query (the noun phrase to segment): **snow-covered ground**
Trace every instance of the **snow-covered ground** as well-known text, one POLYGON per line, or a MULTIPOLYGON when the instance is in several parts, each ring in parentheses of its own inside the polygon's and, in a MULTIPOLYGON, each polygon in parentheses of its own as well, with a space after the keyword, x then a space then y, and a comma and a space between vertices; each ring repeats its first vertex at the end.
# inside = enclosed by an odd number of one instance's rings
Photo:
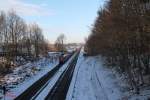
POLYGON ((109 68, 103 64, 103 61, 100 56, 92 57, 83 57, 83 53, 81 52, 77 63, 72 81, 67 94, 66 100, 148 100, 146 96, 144 96, 145 93, 146 95, 146 90, 143 95, 138 95, 133 94, 129 89, 128 83, 125 80, 124 76, 118 73, 113 69, 109 68))
MULTIPOLYGON (((150 97, 150 90, 149 88, 141 90, 140 95, 137 95, 133 93, 133 92, 129 90, 129 86, 125 79, 124 75, 117 73, 115 69, 112 69, 104 65, 103 62, 104 62, 101 56, 89 57, 84 57, 83 54, 83 49, 80 53, 77 63, 69 90, 67 94, 66 100, 149 100, 148 97, 150 97)), ((13 73, 6 76, 5 77, 5 81, 7 82, 9 90, 6 95, 6 100, 12 100, 21 93, 28 87, 53 68, 57 63, 58 65, 58 61, 51 62, 44 58, 34 63, 29 63, 23 66, 21 66, 15 69, 13 73)), ((67 67, 71 59, 69 59, 69 61, 61 67, 54 77, 50 79, 44 87, 41 93, 37 95, 36 100, 44 100, 45 96, 49 93, 50 89, 52 88, 63 72, 67 67)))
POLYGON ((32 62, 30 62, 26 64, 16 68, 17 69, 14 69, 13 73, 7 75, 0 81, 4 81, 6 83, 6 87, 8 90, 6 94, 6 100, 13 100, 13 98, 14 98, 20 94, 24 91, 31 85, 40 78, 55 67, 58 63, 58 59, 57 61, 51 61, 51 59, 43 57, 44 58, 42 58, 36 62, 30 63, 32 62))

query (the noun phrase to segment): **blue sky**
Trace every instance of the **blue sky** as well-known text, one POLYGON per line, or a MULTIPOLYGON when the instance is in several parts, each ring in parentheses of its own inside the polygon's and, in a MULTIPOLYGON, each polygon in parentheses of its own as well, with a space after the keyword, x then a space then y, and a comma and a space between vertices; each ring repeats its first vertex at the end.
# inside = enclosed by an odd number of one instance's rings
POLYGON ((85 37, 87 37, 90 33, 90 28, 94 21, 97 15, 98 8, 103 5, 104 1, 105 0, 1 0, 0 9, 0 10, 4 10, 6 11, 10 9, 15 9, 18 14, 22 17, 29 23, 35 22, 39 24, 39 25, 43 30, 45 36, 50 42, 54 43, 59 34, 64 33, 66 36, 66 42, 84 42, 85 37))

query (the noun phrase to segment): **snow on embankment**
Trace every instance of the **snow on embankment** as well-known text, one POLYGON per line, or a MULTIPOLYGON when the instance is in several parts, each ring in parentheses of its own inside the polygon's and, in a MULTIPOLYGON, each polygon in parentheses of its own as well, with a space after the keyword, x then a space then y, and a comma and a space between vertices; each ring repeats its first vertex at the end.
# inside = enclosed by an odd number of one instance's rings
POLYGON ((67 94, 66 100, 148 100, 143 96, 131 95, 128 86, 127 82, 125 80, 123 75, 121 75, 118 73, 113 69, 106 67, 108 66, 103 65, 103 61, 100 56, 92 57, 83 57, 82 51, 77 62, 77 63, 72 80, 69 90, 67 94))
POLYGON ((7 84, 8 84, 7 87, 9 89, 6 94, 6 100, 12 100, 24 91, 35 82, 43 76, 48 72, 54 68, 58 63, 58 61, 55 61, 51 62, 51 60, 47 58, 43 58, 38 61, 33 63, 28 63, 15 69, 11 74, 5 76, 5 78, 4 78, 7 84))
POLYGON ((148 100, 148 99, 150 96, 150 90, 144 89, 146 90, 141 90, 140 94, 135 94, 135 92, 130 89, 130 85, 128 83, 126 79, 126 76, 123 74, 118 73, 115 68, 109 68, 102 63, 104 62, 101 57, 98 57, 96 60, 97 63, 96 64, 95 70, 96 76, 99 81, 99 82, 103 88, 105 93, 107 94, 108 100, 148 100))

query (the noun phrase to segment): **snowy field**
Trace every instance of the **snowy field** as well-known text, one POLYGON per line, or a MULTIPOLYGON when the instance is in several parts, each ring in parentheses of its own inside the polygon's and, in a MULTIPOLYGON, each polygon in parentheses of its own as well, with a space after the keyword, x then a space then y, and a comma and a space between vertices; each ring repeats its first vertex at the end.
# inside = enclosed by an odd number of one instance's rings
POLYGON ((103 61, 100 56, 94 57, 88 57, 84 58, 82 52, 81 52, 78 60, 77 65, 75 69, 74 75, 67 95, 66 100, 148 100, 147 97, 146 92, 148 91, 144 90, 140 95, 136 95, 132 93, 129 89, 128 83, 125 80, 123 75, 121 75, 118 73, 113 69, 111 69, 103 65, 103 61))
MULTIPOLYGON (((13 100, 13 98, 14 98, 20 94, 24 91, 31 85, 40 78, 55 67, 58 63, 58 60, 53 61, 49 58, 46 58, 45 57, 41 58, 41 59, 37 61, 32 63, 30 62, 24 65, 20 66, 13 70, 13 73, 7 75, 0 81, 5 82, 6 87, 8 90, 6 94, 6 100, 13 100)), ((2 96, 1 94, 1 98, 3 98, 2 96)))

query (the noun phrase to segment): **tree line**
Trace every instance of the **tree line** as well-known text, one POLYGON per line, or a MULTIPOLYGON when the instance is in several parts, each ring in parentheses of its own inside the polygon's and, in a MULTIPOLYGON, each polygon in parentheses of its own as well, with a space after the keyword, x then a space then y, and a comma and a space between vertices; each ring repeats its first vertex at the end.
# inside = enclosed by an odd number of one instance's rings
POLYGON ((125 74, 128 78, 128 80, 132 88, 133 89, 138 93, 140 88, 139 87, 145 84, 146 84, 150 83, 145 78, 150 75, 150 12, 149 8, 150 8, 149 0, 110 0, 106 2, 104 7, 99 9, 97 18, 96 19, 94 24, 90 35, 87 40, 85 48, 89 55, 96 55, 100 54, 105 58, 106 64, 115 68, 120 72, 125 74))
POLYGON ((0 11, 0 52, 2 53, 6 53, 5 57, 4 58, 8 61, 15 61, 17 60, 17 56, 20 55, 26 54, 26 56, 31 56, 34 58, 38 58, 39 56, 40 55, 44 55, 46 52, 47 54, 48 46, 48 42, 45 38, 43 34, 42 30, 39 26, 39 25, 35 23, 29 24, 26 23, 24 19, 19 16, 15 11, 7 11, 9 12, 0 11))

